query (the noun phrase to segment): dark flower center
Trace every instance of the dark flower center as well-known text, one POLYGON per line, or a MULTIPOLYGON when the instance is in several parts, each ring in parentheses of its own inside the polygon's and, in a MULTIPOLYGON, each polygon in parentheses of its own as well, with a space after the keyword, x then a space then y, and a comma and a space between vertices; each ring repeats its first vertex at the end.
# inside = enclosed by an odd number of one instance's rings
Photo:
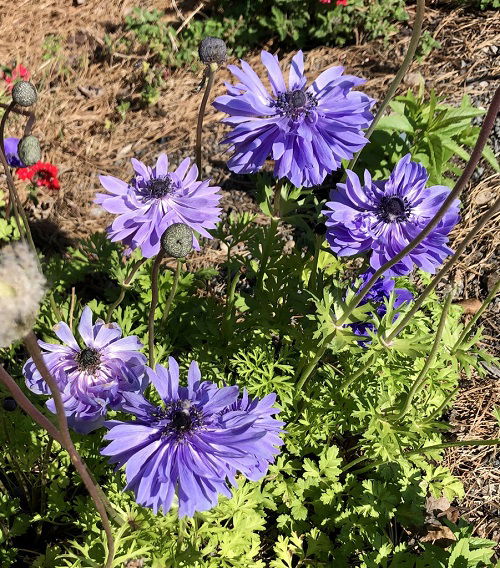
POLYGON ((274 104, 280 114, 291 118, 295 120, 303 116, 307 116, 313 108, 317 106, 317 101, 313 95, 300 89, 295 89, 297 90, 280 93, 277 98, 274 104))
POLYGON ((171 193, 173 189, 173 185, 169 175, 159 177, 150 179, 146 183, 143 192, 144 196, 153 199, 160 199, 171 193))
POLYGON ((398 196, 392 196, 388 197, 386 196, 381 198, 378 212, 381 220, 387 223, 396 221, 399 222, 405 221, 409 218, 409 214, 411 209, 406 198, 402 198, 398 196))
POLYGON ((85 348, 78 353, 75 358, 77 363, 80 370, 92 373, 96 371, 99 366, 100 362, 100 357, 99 353, 96 349, 90 348, 85 348))
POLYGON ((201 411, 188 400, 180 400, 169 404, 165 410, 157 417, 168 421, 163 428, 163 434, 168 435, 174 435, 178 440, 182 439, 185 435, 193 432, 201 426, 203 421, 203 416, 201 411))

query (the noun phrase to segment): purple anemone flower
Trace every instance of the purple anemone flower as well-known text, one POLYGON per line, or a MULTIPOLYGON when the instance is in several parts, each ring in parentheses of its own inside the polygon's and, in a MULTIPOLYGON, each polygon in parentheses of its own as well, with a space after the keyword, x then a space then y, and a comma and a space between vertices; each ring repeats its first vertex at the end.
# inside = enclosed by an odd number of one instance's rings
MULTIPOLYGON (((376 270, 406 247, 425 227, 449 195, 450 189, 444 186, 425 187, 428 177, 426 169, 420 164, 413 162, 409 153, 398 162, 388 180, 373 181, 368 171, 364 173, 364 184, 354 172, 348 170, 346 183, 340 184, 330 193, 330 201, 326 203, 326 237, 332 250, 340 256, 348 256, 371 251, 370 262, 372 269, 376 270)), ((449 232, 458 221, 459 200, 455 200, 439 223, 427 237, 402 260, 384 274, 388 276, 408 274, 415 265, 432 275, 451 250, 447 245, 449 232)))
MULTIPOLYGON (((69 424, 76 432, 87 433, 103 425, 108 407, 114 409, 121 408, 124 392, 142 392, 148 383, 145 371, 145 356, 138 351, 143 347, 136 335, 122 338, 121 328, 115 323, 106 324, 99 318, 94 325, 92 321, 92 312, 88 306, 84 308, 78 328, 84 347, 80 347, 66 322, 61 322, 55 326, 55 333, 64 344, 39 343, 44 351, 43 355, 45 363, 56 381, 61 392, 69 424)), ((31 357, 23 367, 27 387, 35 394, 50 395, 50 389, 39 373, 31 357)), ((53 398, 45 403, 51 412, 56 413, 53 398)))
POLYGON ((148 375, 163 401, 162 406, 154 406, 138 394, 126 395, 127 401, 123 408, 137 417, 131 422, 111 421, 104 424, 111 429, 104 438, 112 442, 100 452, 110 458, 110 462, 125 466, 127 489, 134 490, 138 504, 152 508, 155 514, 161 507, 165 514, 171 507, 176 494, 178 501, 178 516, 193 516, 194 512, 208 510, 217 504, 219 494, 231 497, 229 484, 236 485, 235 475, 238 471, 253 480, 261 479, 279 451, 276 447, 283 443, 279 436, 283 423, 272 417, 280 411, 272 406, 277 398, 273 393, 260 400, 250 400, 245 392, 240 399, 238 386, 228 386, 220 388, 212 382, 202 381, 198 364, 193 361, 189 367, 187 387, 179 386, 179 367, 175 359, 169 358, 169 369, 157 364, 155 372, 148 368, 148 375))
MULTIPOLYGON (((131 249, 140 247, 144 257, 150 258, 158 254, 160 247, 160 239, 166 228, 175 223, 183 223, 204 237, 212 238, 206 229, 213 229, 218 221, 221 210, 218 206, 220 200, 219 187, 209 185, 209 180, 197 181, 198 171, 188 158, 184 159, 175 171, 168 172, 169 162, 166 154, 161 154, 152 168, 135 159, 131 159, 135 174, 134 178, 128 183, 112 176, 99 176, 101 184, 110 194, 97 193, 95 202, 109 212, 118 215, 108 230, 111 241, 121 241, 131 249)), ((193 246, 197 251, 199 247, 197 239, 193 235, 193 246)))
POLYGON ((287 88, 277 57, 266 51, 261 51, 261 59, 267 71, 272 94, 267 89, 247 62, 241 60, 241 69, 232 65, 227 67, 240 82, 235 85, 225 83, 229 94, 218 97, 212 105, 231 116, 223 121, 235 128, 222 142, 230 145, 235 152, 228 162, 228 168, 237 173, 252 173, 258 171, 269 156, 275 160, 274 175, 278 178, 287 178, 297 187, 309 187, 322 183, 327 174, 339 169, 342 159, 349 159, 368 142, 361 130, 368 127, 373 118, 370 109, 375 101, 363 93, 351 91, 354 87, 364 83, 363 79, 349 75, 342 75, 344 68, 340 66, 327 69, 307 88, 304 73, 303 52, 299 51, 291 61, 287 88))
POLYGON ((25 164, 20 160, 18 153, 18 149, 19 139, 14 137, 4 138, 4 145, 5 155, 7 162, 11 167, 16 168, 24 168, 25 164))
MULTIPOLYGON (((395 310, 399 308, 405 303, 410 303, 413 299, 413 294, 408 290, 404 288, 395 288, 395 281, 389 278, 379 278, 360 303, 360 305, 370 303, 374 305, 376 314, 381 317, 387 313, 387 307, 385 301, 394 292, 395 297, 393 306, 395 310)), ((375 326, 372 322, 360 321, 349 324, 354 333, 361 336, 367 336, 369 331, 375 331, 375 326)), ((373 274, 370 272, 360 275, 365 285, 373 274)), ((360 341, 359 344, 365 347, 370 341, 360 341)), ((393 322, 398 318, 398 314, 394 314, 393 322)), ((365 317, 370 318, 370 312, 365 317)), ((360 291, 364 288, 361 285, 360 291)))

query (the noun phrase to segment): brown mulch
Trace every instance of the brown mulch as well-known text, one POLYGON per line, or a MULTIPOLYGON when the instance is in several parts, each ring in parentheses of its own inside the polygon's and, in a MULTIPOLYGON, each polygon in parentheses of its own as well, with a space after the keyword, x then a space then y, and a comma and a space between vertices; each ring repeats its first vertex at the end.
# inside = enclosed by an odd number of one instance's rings
MULTIPOLYGON (((201 96, 195 89, 200 81, 202 70, 164 70, 165 83, 159 102, 146 108, 140 108, 140 68, 150 55, 134 45, 129 52, 108 54, 106 43, 115 45, 124 34, 123 19, 136 6, 164 9, 166 2, 134 0, 86 0, 80 4, 66 0, 18 0, 14 3, 0 0, 0 64, 21 63, 30 69, 40 94, 34 133, 41 139, 46 160, 58 165, 60 171, 61 191, 41 196, 41 205, 31 213, 38 224, 37 231, 48 244, 58 246, 103 229, 110 218, 100 209, 92 205, 93 196, 99 188, 98 173, 105 173, 125 177, 131 174, 129 159, 134 156, 150 162, 162 151, 167 151, 177 162, 181 156, 193 156, 195 119, 201 96), (123 119, 116 108, 120 100, 132 100, 132 106, 123 119), (60 38, 59 47, 50 49, 51 35, 60 38)), ((467 93, 488 104, 500 76, 500 12, 475 14, 468 10, 435 8, 430 5, 424 26, 442 46, 413 64, 399 92, 423 86, 456 104, 467 93)), ((364 91, 379 99, 397 71, 409 43, 410 26, 402 23, 398 33, 388 38, 342 48, 318 48, 306 53, 306 68, 314 75, 335 63, 345 65, 346 72, 366 77, 364 91)), ((500 540, 499 502, 500 478, 495 447, 455 448, 447 453, 447 464, 464 483, 467 495, 461 504, 464 515, 475 522, 477 534, 500 540)), ((464 382, 449 418, 459 438, 498 437, 498 425, 492 411, 499 398, 498 378, 492 374, 483 380, 475 377, 464 382)), ((497 217, 467 251, 452 275, 458 299, 483 299, 498 276, 500 265, 498 250, 500 241, 497 217)), ((218 122, 222 115, 209 107, 206 118, 205 153, 211 157, 204 171, 225 187, 224 202, 225 208, 252 209, 255 205, 244 190, 228 187, 228 172, 223 166, 225 157, 217 141, 221 139, 223 128, 218 122)), ((488 177, 464 191, 463 221, 452 235, 454 242, 463 237, 500 188, 499 175, 488 177)), ((498 314, 500 306, 497 301, 481 320, 488 325, 485 343, 490 346, 499 336, 498 314)), ((222 261, 225 252, 208 246, 204 257, 196 257, 196 262, 212 264, 222 261)), ((191 12, 178 1, 167 18, 189 19, 191 12)), ((20 135, 20 123, 13 119, 7 130, 7 135, 20 135)), ((212 96, 223 93, 222 81, 230 78, 225 69, 212 96)), ((248 57, 253 66, 259 67, 258 53, 248 57)), ((413 10, 410 6, 410 23, 413 19, 413 10)))

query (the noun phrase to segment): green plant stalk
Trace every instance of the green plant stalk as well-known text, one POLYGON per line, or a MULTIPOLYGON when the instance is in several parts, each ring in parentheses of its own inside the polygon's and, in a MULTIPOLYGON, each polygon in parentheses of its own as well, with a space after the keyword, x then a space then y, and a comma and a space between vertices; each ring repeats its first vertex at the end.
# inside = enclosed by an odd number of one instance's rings
POLYGON ((415 380, 409 392, 405 402, 400 412, 390 417, 384 418, 390 423, 394 423, 400 421, 409 411, 414 398, 423 387, 426 381, 427 373, 435 359, 439 348, 451 302, 453 295, 451 291, 447 296, 444 304, 434 342, 430 352, 421 371, 415 380))
POLYGON ((154 261, 151 274, 151 278, 152 296, 148 319, 148 335, 149 357, 149 365, 153 370, 155 367, 154 340, 155 340, 154 327, 155 311, 158 303, 159 291, 159 285, 158 280, 160 264, 164 256, 164 252, 161 248, 154 261))
POLYGON ((100 516, 105 533, 108 547, 108 551, 105 568, 111 568, 112 566, 115 553, 115 549, 111 526, 106 511, 104 504, 84 462, 74 446, 69 430, 62 397, 57 384, 48 369, 43 358, 37 339, 32 331, 24 339, 24 344, 26 348, 42 377, 49 387, 56 409, 59 426, 59 435, 63 446, 69 454, 72 464, 78 472, 100 516))
POLYGON ((233 311, 235 295, 236 287, 239 281, 240 277, 240 272, 238 271, 234 276, 231 282, 228 292, 226 308, 224 321, 223 328, 225 334, 227 335, 233 311))
POLYGON ((311 268, 311 273, 309 278, 308 283, 307 289, 311 292, 315 291, 316 284, 318 265, 319 258, 319 254, 321 250, 321 247, 324 241, 324 236, 315 235, 315 247, 312 267, 311 268))
POLYGON ((257 283, 256 285, 259 290, 262 287, 263 281, 269 260, 273 240, 276 235, 276 233, 279 223, 281 204, 281 191, 284 181, 283 177, 277 181, 274 192, 271 221, 266 239, 264 243, 263 252, 257 276, 257 283))
MULTIPOLYGON (((382 103, 379 108, 373 121, 365 134, 365 138, 369 140, 378 123, 396 92, 411 64, 414 58, 418 45, 420 39, 425 12, 425 0, 417 0, 417 4, 412 34, 406 55, 396 75, 391 83, 382 103)), ((355 165, 362 150, 361 148, 354 156, 349 163, 346 169, 352 170, 355 165)))
POLYGON ((425 419, 422 424, 429 424, 435 417, 440 415, 451 400, 458 392, 460 387, 456 387, 445 399, 436 410, 433 411, 430 416, 425 419))
MULTIPOLYGON (((402 453, 400 457, 406 457, 414 455, 424 454, 428 452, 435 451, 452 447, 488 446, 493 446, 500 445, 500 439, 485 440, 479 439, 475 439, 473 440, 468 440, 447 442, 414 450, 410 450, 402 453)), ((363 468, 362 468, 351 473, 354 475, 358 475, 366 472, 375 467, 389 463, 395 460, 377 460, 363 468)), ((360 461, 364 461, 358 458, 343 468, 342 472, 349 470, 354 465, 360 461)))
POLYGON ((332 332, 325 340, 321 348, 319 349, 314 357, 307 366, 302 373, 297 383, 296 388, 296 392, 295 399, 298 399, 300 396, 305 384, 318 363, 325 353, 331 340, 335 337, 336 332, 332 332))
POLYGON ((495 123, 496 117, 500 109, 500 86, 495 93, 484 120, 477 140, 468 162, 461 176, 450 193, 434 216, 419 234, 399 253, 378 269, 360 292, 356 294, 346 308, 344 312, 335 324, 339 326, 343 324, 354 310, 368 293, 379 278, 390 268, 402 259, 425 239, 439 223, 451 205, 460 195, 466 184, 474 171, 477 164, 481 158, 483 150, 495 123))
POLYGON ((416 313, 422 305, 425 300, 430 294, 445 275, 455 264, 464 251, 470 243, 480 231, 500 209, 500 197, 481 217, 476 224, 466 236, 457 248, 455 252, 445 264, 441 270, 437 273, 428 285, 413 303, 411 308, 404 316, 393 331, 387 337, 385 340, 388 344, 410 323, 416 313))
POLYGON ((484 312, 496 295, 500 288, 500 279, 494 286, 483 303, 480 308, 477 312, 472 318, 465 328, 457 341, 451 350, 451 354, 454 355, 457 349, 461 346, 464 341, 468 336, 472 328, 484 312))
POLYGON ((180 259, 177 259, 176 269, 174 275, 174 280, 166 304, 164 312, 162 318, 162 323, 165 323, 167 321, 171 308, 174 299, 177 291, 180 275, 182 263, 180 259))
POLYGON ((377 356, 375 352, 362 367, 355 373, 340 385, 340 391, 344 391, 363 374, 372 366, 377 356))
POLYGON ((120 293, 117 299, 110 307, 107 313, 106 322, 109 323, 112 315, 115 309, 120 305, 124 298, 126 293, 126 288, 130 285, 139 269, 148 259, 146 258, 142 258, 137 261, 134 264, 128 276, 126 277, 121 285, 120 293))
POLYGON ((206 107, 210 93, 214 83, 215 74, 218 67, 216 63, 213 63, 207 66, 207 71, 208 77, 206 87, 200 106, 198 116, 196 134, 195 154, 198 171, 198 179, 201 179, 202 175, 202 137, 203 123, 206 107))

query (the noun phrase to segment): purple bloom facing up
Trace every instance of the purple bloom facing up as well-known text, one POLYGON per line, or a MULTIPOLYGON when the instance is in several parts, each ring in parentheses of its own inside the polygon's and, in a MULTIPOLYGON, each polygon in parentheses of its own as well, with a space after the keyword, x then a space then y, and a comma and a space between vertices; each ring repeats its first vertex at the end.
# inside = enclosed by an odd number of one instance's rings
POLYGON ((20 159, 18 153, 18 149, 19 139, 14 137, 4 138, 4 146, 5 154, 7 162, 11 167, 16 168, 21 168, 26 167, 20 159))
MULTIPOLYGON (((413 299, 413 294, 408 290, 404 288, 396 289, 394 280, 387 278, 379 278, 375 284, 370 290, 360 303, 360 305, 370 303, 374 305, 376 314, 381 317, 388 311, 385 302, 394 291, 395 297, 393 306, 396 310, 405 303, 410 303, 413 299)), ((354 322, 349 325, 355 334, 362 336, 367 336, 369 331, 375 331, 375 325, 370 322, 354 322)), ((371 278, 372 273, 366 273, 360 276, 365 284, 371 278)), ((359 344, 365 346, 368 341, 361 341, 359 344)), ((398 314, 395 314, 393 321, 397 320, 398 314)), ((367 318, 371 315, 367 313, 367 318)))
MULTIPOLYGON (((422 165, 411 161, 409 154, 400 160, 387 180, 374 182, 366 170, 363 183, 352 171, 348 171, 346 183, 337 185, 337 190, 332 191, 325 210, 327 231, 326 237, 332 250, 340 256, 348 256, 371 251, 370 262, 372 269, 376 270, 406 247, 423 229, 435 214, 450 193, 450 189, 444 186, 425 187, 429 176, 422 165)), ((449 232, 458 221, 459 200, 455 200, 439 223, 427 237, 402 260, 384 274, 388 276, 409 274, 414 265, 429 273, 434 273, 445 257, 453 251, 447 246, 449 232)))
POLYGON ((297 187, 309 187, 322 183, 327 174, 339 169, 342 159, 349 159, 368 142, 361 130, 369 126, 373 118, 370 109, 375 102, 365 94, 351 90, 365 81, 351 75, 342 75, 344 67, 331 67, 325 71, 307 88, 304 73, 303 53, 299 51, 291 61, 287 87, 277 57, 263 50, 260 57, 267 70, 272 95, 266 88, 257 75, 245 61, 241 61, 241 69, 232 65, 227 67, 239 81, 236 85, 226 84, 228 94, 218 97, 212 105, 231 116, 223 121, 232 126, 233 130, 223 141, 235 150, 227 165, 236 173, 252 173, 258 171, 269 157, 275 160, 274 174, 278 178, 287 178, 297 187))
POLYGON ((171 508, 175 494, 178 498, 179 516, 193 516, 194 512, 208 510, 217 504, 219 494, 231 497, 229 484, 236 485, 235 476, 238 471, 253 480, 261 479, 279 451, 276 447, 283 443, 279 436, 283 423, 272 417, 279 411, 273 407, 276 397, 272 394, 259 401, 249 399, 246 393, 240 398, 238 386, 229 386, 221 388, 210 382, 202 382, 198 364, 193 361, 189 367, 187 387, 179 386, 179 368, 176 360, 170 357, 168 370, 157 364, 155 372, 148 368, 148 375, 163 401, 162 407, 154 406, 139 395, 126 395, 128 403, 123 408, 136 416, 136 420, 129 422, 111 421, 104 424, 111 429, 104 439, 112 441, 101 453, 110 457, 110 462, 126 468, 127 489, 134 490, 138 504, 152 508, 155 514, 161 507, 165 513, 171 508))
MULTIPOLYGON (((88 306, 83 311, 78 330, 84 344, 83 348, 79 346, 68 325, 62 321, 55 326, 55 333, 64 344, 39 343, 43 350, 45 363, 57 382, 61 392, 69 424, 76 432, 87 433, 103 425, 107 408, 119 409, 123 401, 123 392, 142 392, 148 382, 145 372, 145 356, 138 351, 143 346, 135 335, 122 338, 121 328, 115 323, 105 324, 101 319, 92 324, 92 312, 88 306)), ((36 394, 50 395, 50 390, 30 358, 24 366, 23 370, 28 388, 36 394)), ((49 410, 55 413, 55 402, 51 399, 46 402, 49 410)))
MULTIPOLYGON (((108 230, 111 241, 121 241, 131 249, 140 247, 144 257, 150 258, 158 254, 160 247, 160 239, 166 228, 175 223, 183 223, 204 237, 211 238, 207 230, 215 228, 221 211, 218 206, 220 200, 219 187, 209 185, 209 180, 197 181, 198 171, 195 165, 191 165, 190 158, 184 159, 175 171, 168 172, 169 162, 166 154, 160 154, 155 167, 149 167, 135 159, 131 159, 135 174, 130 184, 111 176, 100 176, 100 182, 109 194, 98 193, 94 201, 109 212, 118 215, 108 230)), ((199 246, 197 239, 193 236, 193 247, 198 250, 199 246)))

